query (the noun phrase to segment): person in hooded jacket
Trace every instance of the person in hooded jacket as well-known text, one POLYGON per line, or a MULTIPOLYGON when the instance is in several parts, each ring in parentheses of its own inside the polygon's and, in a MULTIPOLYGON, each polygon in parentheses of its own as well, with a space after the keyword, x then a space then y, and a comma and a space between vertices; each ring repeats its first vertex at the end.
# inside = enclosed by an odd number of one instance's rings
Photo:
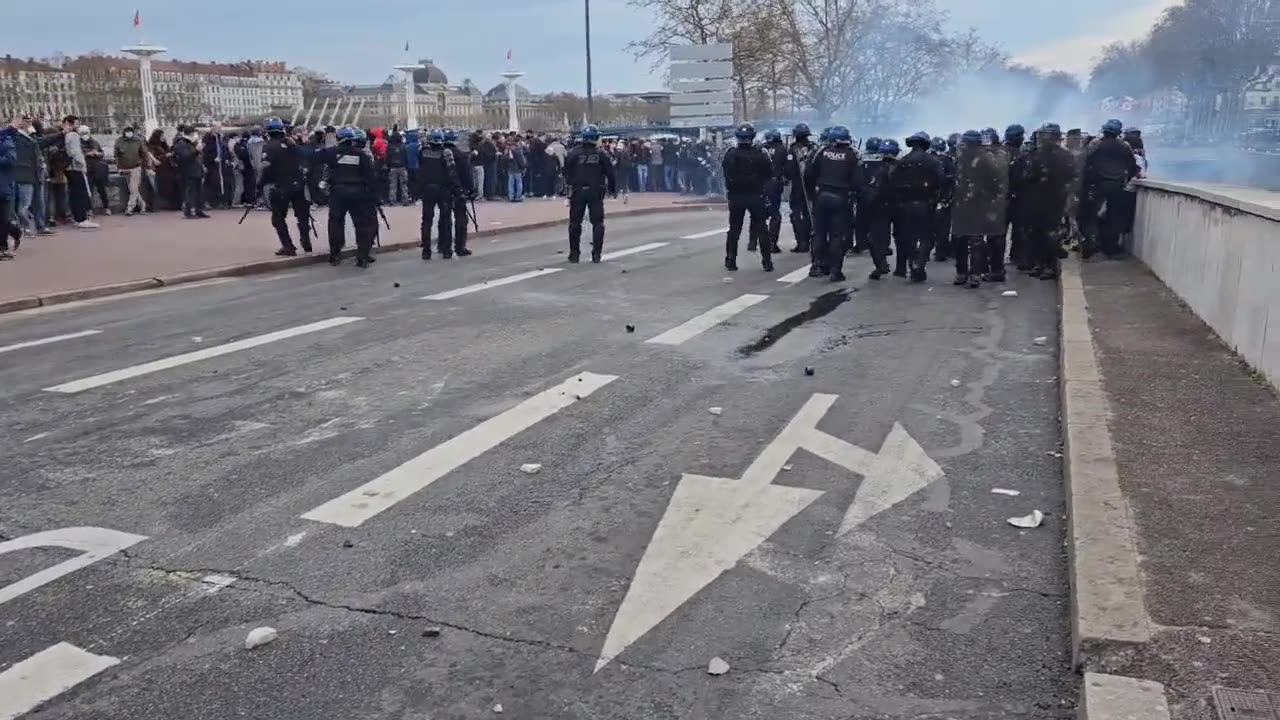
POLYGON ((20 132, 12 124, 0 130, 0 260, 9 260, 13 258, 8 241, 12 239, 15 251, 21 242, 23 235, 20 226, 12 222, 16 191, 15 170, 17 163, 17 150, 16 137, 20 132))
POLYGON ((188 125, 180 125, 173 146, 173 155, 177 168, 177 172, 183 191, 183 199, 184 219, 210 218, 204 210, 204 194, 203 189, 204 167, 199 135, 195 129, 188 125))
POLYGON ((394 205, 407 205, 411 204, 408 187, 409 179, 407 166, 408 160, 403 137, 399 132, 394 132, 390 137, 387 148, 386 162, 389 186, 388 193, 388 203, 394 205))

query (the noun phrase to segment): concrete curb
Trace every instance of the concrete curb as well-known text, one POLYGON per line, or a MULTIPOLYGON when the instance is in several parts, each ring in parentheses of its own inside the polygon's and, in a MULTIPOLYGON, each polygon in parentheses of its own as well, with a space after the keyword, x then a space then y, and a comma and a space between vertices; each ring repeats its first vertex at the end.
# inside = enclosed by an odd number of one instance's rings
MULTIPOLYGON (((184 272, 170 275, 52 293, 46 295, 0 300, 0 315, 41 307, 198 282, 223 277, 237 277, 286 270, 323 262, 327 259, 324 253, 312 256, 288 257, 184 272)), ((690 203, 668 206, 614 210, 608 217, 630 217, 679 212, 723 210, 723 206, 712 203, 690 203)), ((566 225, 566 218, 486 229, 471 233, 470 237, 490 237, 566 225)), ((382 253, 419 248, 417 240, 381 244, 378 250, 382 253)), ((346 250, 343 257, 352 257, 355 250, 346 250)))
POLYGON ((1107 668, 1107 659, 1151 640, 1151 622, 1147 614, 1139 572, 1134 525, 1128 504, 1121 490, 1108 422, 1111 416, 1110 402, 1103 386, 1088 317, 1088 309, 1078 260, 1074 258, 1062 263, 1061 285, 1060 384, 1065 457, 1064 473, 1068 503, 1073 666, 1089 671, 1107 668))
POLYGON ((1170 714, 1163 685, 1155 682, 1132 679, 1127 677, 1094 673, 1085 673, 1078 713, 1079 720, 1169 720, 1170 714))

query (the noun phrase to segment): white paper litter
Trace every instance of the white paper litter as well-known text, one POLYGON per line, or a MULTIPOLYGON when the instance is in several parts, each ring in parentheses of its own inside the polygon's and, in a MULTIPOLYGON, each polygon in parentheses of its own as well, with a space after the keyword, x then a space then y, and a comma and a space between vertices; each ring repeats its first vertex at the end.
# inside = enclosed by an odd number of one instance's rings
POLYGON ((526 474, 537 474, 542 470, 542 465, 538 463, 527 463, 520 466, 520 471, 526 474))
POLYGON ((990 493, 1009 496, 1014 497, 1020 496, 1020 491, 1016 490, 1001 488, 993 488, 990 493))
POLYGON ((191 336, 191 341, 195 343, 199 343, 203 342, 203 338, 200 336, 191 336))
POLYGON ((274 628, 268 627, 259 627, 251 631, 246 638, 245 643, 245 649, 250 650, 274 642, 278 637, 278 633, 274 628))
POLYGON ((793 466, 789 464, 782 466, 782 471, 791 471, 793 468, 793 466))
POLYGON ((504 711, 503 705, 499 703, 493 706, 492 711, 496 714, 502 714, 504 711))
POLYGON ((1063 453, 1056 451, 1047 451, 1046 455, 1057 458, 1063 458, 1063 453))
POLYGON ((1043 346, 1047 344, 1048 340, 1048 336, 1042 336, 1034 339, 1033 344, 1037 346, 1043 346))
POLYGON ((1018 292, 1014 290, 1007 290, 1002 293, 1002 297, 1018 297, 1018 292))
POLYGON ((719 657, 715 657, 710 662, 707 670, 708 674, 715 676, 720 676, 725 674, 730 670, 730 666, 726 661, 719 657))
POLYGON ((1015 527, 1029 529, 1040 527, 1045 515, 1039 510, 1035 510, 1027 516, 1009 518, 1006 522, 1015 527))
POLYGON ((959 379, 952 379, 950 382, 951 386, 956 388, 960 387, 962 383, 959 379))
POLYGON ((714 407, 707 408, 709 413, 715 416, 721 416, 723 412, 723 408, 718 406, 714 407))

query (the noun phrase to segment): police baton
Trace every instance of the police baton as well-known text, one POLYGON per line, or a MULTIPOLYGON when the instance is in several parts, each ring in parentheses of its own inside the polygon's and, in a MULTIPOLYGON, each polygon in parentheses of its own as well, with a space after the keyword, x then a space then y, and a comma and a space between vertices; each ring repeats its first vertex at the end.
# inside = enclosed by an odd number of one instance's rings
POLYGON ((470 214, 470 218, 477 233, 480 231, 477 219, 477 214, 474 197, 470 198, 469 199, 471 211, 470 214))
POLYGON ((237 224, 242 224, 250 213, 255 207, 256 203, 252 203, 247 205, 244 212, 239 220, 237 224))
POLYGON ((377 204, 376 207, 378 214, 381 218, 389 232, 391 230, 391 226, 384 212, 381 204, 377 204))

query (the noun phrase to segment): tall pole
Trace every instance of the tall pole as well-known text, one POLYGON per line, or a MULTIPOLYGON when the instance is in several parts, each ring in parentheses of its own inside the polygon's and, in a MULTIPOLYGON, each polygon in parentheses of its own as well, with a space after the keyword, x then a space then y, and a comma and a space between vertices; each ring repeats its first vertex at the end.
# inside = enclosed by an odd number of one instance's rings
POLYGON ((143 43, 122 48, 125 52, 138 58, 139 62, 140 83, 143 105, 143 126, 144 136, 149 136, 159 125, 158 121, 151 60, 154 55, 166 52, 165 48, 143 43))
POLYGON ((586 97, 588 122, 594 117, 593 108, 592 70, 591 49, 590 0, 584 0, 585 32, 586 74, 586 97))

